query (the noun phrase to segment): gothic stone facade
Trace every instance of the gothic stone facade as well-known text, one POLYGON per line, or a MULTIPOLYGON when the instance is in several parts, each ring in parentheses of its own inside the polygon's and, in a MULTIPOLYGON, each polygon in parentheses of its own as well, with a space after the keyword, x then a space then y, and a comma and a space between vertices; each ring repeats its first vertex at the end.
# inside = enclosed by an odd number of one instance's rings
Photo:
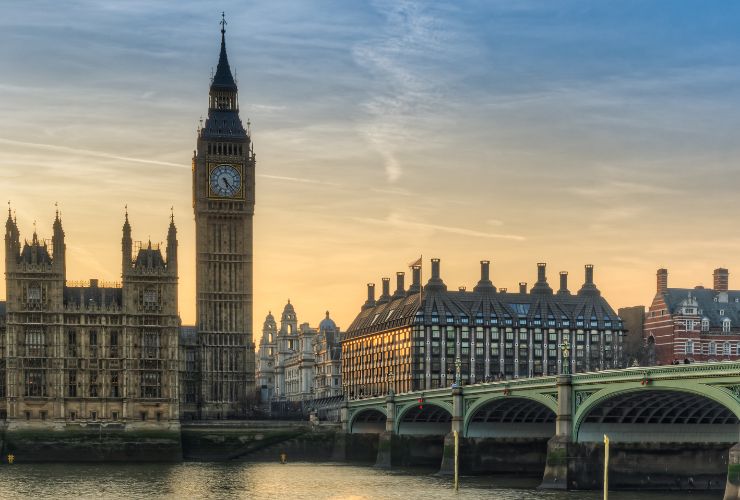
POLYGON ((657 281, 656 294, 645 318, 644 333, 648 351, 654 364, 670 364, 677 362, 735 360, 740 359, 740 290, 729 290, 729 273, 727 269, 719 268, 713 272, 713 285, 711 289, 698 286, 691 288, 668 288, 668 270, 662 269, 657 270, 657 281))
POLYGON ((422 290, 420 265, 413 266, 413 282, 409 290, 404 290, 404 273, 397 273, 397 290, 391 296, 387 277, 383 282, 383 294, 375 301, 374 284, 368 284, 368 299, 342 339, 342 373, 344 392, 350 399, 383 394, 392 388, 396 393, 449 386, 456 382, 458 371, 461 384, 472 384, 499 378, 507 379, 563 373, 567 367, 571 373, 621 367, 622 321, 601 295, 593 281, 593 266, 586 266, 586 281, 575 295, 567 289, 567 272, 560 273, 560 289, 554 293, 546 281, 545 264, 538 264, 538 280, 528 293, 526 283, 520 283, 519 293, 509 293, 504 289, 497 290, 489 279, 489 261, 481 261, 481 278, 473 290, 448 291, 440 276, 440 262, 433 258, 431 278, 422 290), (564 356, 561 344, 569 343, 568 357, 564 356))
POLYGON ((177 242, 174 221, 170 222, 165 259, 159 248, 150 244, 134 246, 128 216, 123 227, 122 250, 122 284, 103 285, 96 280, 83 284, 67 282, 65 263, 66 254, 65 235, 58 212, 51 241, 39 239, 36 233, 22 245, 17 224, 9 215, 6 225, 5 251, 7 296, 3 344, 0 348, 5 373, 0 410, 7 419, 9 428, 81 425, 87 423, 116 423, 128 428, 149 428, 171 429, 179 427, 177 369, 179 319, 177 309, 177 242))
POLYGON ((203 127, 199 129, 192 169, 193 197, 196 231, 196 324, 200 353, 200 394, 196 403, 185 408, 187 412, 195 412, 198 418, 232 418, 246 415, 250 400, 255 394, 255 356, 252 332, 253 274, 253 218, 255 198, 255 159, 248 130, 243 127, 239 114, 238 91, 228 63, 222 28, 221 50, 216 72, 210 85, 208 117, 203 127))

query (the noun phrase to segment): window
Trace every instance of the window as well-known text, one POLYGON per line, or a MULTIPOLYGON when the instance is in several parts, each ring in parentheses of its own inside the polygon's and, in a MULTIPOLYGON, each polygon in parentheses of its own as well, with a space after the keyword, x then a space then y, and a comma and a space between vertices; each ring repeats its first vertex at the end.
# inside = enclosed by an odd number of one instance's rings
POLYGON ((68 397, 77 397, 77 373, 75 370, 71 370, 68 375, 68 397))
POLYGON ((141 373, 141 382, 140 391, 141 397, 148 398, 159 398, 161 394, 161 374, 157 371, 146 371, 141 373))
POLYGON ((114 411, 112 412, 111 413, 111 419, 114 420, 118 420, 118 412, 114 411))
POLYGON ((114 371, 110 373, 110 397, 115 398, 120 397, 119 380, 119 373, 114 371))
POLYGON ((109 341, 110 348, 110 358, 116 358, 119 356, 118 347, 118 331, 110 331, 110 343, 109 341))
POLYGON ((694 344, 692 340, 687 340, 686 342, 685 353, 688 354, 693 354, 694 352, 694 344))
POLYGON ((717 354, 716 343, 714 342, 710 342, 709 345, 709 355, 715 355, 717 354))
POLYGON ((701 323, 701 328, 702 332, 708 332, 709 330, 709 319, 707 318, 702 318, 701 323))
POLYGON ((89 396, 92 397, 98 397, 98 376, 97 372, 91 372, 90 377, 89 392, 89 396))
POLYGON ((141 412, 140 413, 140 417, 141 421, 146 421, 147 419, 147 412, 143 411, 141 412))
POLYGON ((720 316, 724 316, 724 311, 722 308, 720 311, 719 309, 719 314, 720 316))
POLYGON ((68 357, 77 357, 77 340, 76 331, 70 329, 67 336, 67 349, 68 357))
POLYGON ((159 349, 160 345, 159 340, 159 332, 144 332, 143 337, 143 343, 142 356, 143 358, 154 359, 159 357, 159 349))
POLYGON ((37 329, 26 331, 25 339, 26 355, 28 357, 43 357, 45 354, 45 345, 44 332, 37 329))
POLYGON ((28 302, 35 303, 40 303, 42 296, 41 291, 41 287, 37 284, 33 284, 28 287, 27 294, 27 298, 28 302))
POLYGON ((146 306, 152 306, 157 304, 158 300, 158 293, 156 289, 150 288, 143 291, 143 304, 146 306))
POLYGON ((729 333, 731 330, 731 321, 729 318, 725 318, 722 322, 722 331, 725 333, 729 333))
POLYGON ((723 354, 727 356, 728 356, 731 354, 730 349, 730 344, 729 342, 725 342, 723 345, 723 354))
POLYGON ((97 413, 96 411, 92 411, 90 415, 91 420, 95 421, 96 419, 97 421, 97 413))
POLYGON ((42 369, 32 369, 30 370, 26 370, 25 385, 25 396, 32 397, 46 397, 46 392, 45 375, 42 369))
POLYGON ((25 414, 25 418, 26 420, 30 420, 32 415, 31 411, 27 410, 23 413, 25 414))
POLYGON ((72 411, 69 414, 69 418, 72 422, 73 421, 76 419, 76 412, 72 411))
POLYGON ((97 331, 89 331, 89 350, 91 358, 97 358, 98 354, 98 346, 97 331))

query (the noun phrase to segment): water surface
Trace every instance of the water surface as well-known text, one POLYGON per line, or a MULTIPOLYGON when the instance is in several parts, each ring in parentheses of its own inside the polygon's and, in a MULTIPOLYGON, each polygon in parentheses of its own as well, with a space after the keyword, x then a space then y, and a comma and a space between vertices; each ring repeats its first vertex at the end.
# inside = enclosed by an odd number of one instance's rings
MULTIPOLYGON (((342 464, 290 463, 201 463, 188 462, 176 464, 27 464, 0 465, 0 499, 150 499, 242 499, 265 500, 281 499, 300 500, 305 499, 358 500, 375 499, 434 500, 439 499, 544 500, 596 500, 602 498, 601 492, 553 492, 536 490, 539 478, 519 478, 510 476, 462 477, 460 492, 454 493, 451 479, 420 471, 385 471, 366 466, 355 466, 342 464)), ((722 499, 722 492, 659 492, 611 492, 610 500, 697 500, 722 499)))

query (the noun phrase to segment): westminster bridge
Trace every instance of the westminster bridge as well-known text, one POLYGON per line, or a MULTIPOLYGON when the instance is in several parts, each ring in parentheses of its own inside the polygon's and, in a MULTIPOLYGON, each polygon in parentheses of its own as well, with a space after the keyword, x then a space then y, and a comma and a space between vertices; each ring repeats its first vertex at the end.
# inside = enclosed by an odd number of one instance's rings
POLYGON ((377 466, 441 464, 441 473, 451 472, 453 465, 453 431, 457 431, 460 439, 459 463, 462 472, 472 474, 503 472, 543 474, 542 488, 591 489, 601 487, 603 462, 603 435, 607 434, 611 440, 610 485, 619 488, 692 489, 725 489, 725 499, 740 497, 740 361, 636 368, 512 380, 406 393, 348 401, 342 412, 342 428, 349 434, 378 434, 377 466))

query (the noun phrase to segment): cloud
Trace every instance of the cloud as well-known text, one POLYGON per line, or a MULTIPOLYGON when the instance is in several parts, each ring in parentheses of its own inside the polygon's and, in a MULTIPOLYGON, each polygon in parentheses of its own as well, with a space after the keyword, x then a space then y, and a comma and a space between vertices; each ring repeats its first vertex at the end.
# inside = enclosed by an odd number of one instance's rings
POLYGON ((165 166, 171 167, 184 168, 183 164, 140 158, 125 156, 99 151, 48 144, 21 141, 3 138, 0 138, 0 143, 4 144, 35 148, 42 150, 76 154, 85 156, 110 159, 143 164, 165 166))
POLYGON ((355 61, 371 74, 375 84, 368 90, 372 97, 362 104, 370 119, 359 126, 361 133, 382 158, 387 182, 393 184, 404 175, 404 165, 399 153, 410 143, 417 139, 421 122, 434 118, 427 113, 438 98, 432 79, 423 74, 423 58, 429 54, 442 55, 445 49, 439 42, 440 35, 439 22, 422 3, 408 1, 375 3, 375 8, 386 16, 386 22, 377 32, 377 36, 356 44, 352 51, 355 61))
POLYGON ((492 233, 478 231, 462 227, 447 226, 420 222, 410 221, 402 219, 396 214, 391 214, 385 219, 356 217, 351 219, 361 222, 404 230, 412 229, 423 230, 429 230, 459 235, 479 238, 500 239, 519 241, 524 241, 526 238, 520 235, 514 234, 492 233))
POLYGON ((331 182, 313 179, 306 178, 302 178, 286 176, 280 176, 264 174, 258 174, 257 177, 269 179, 278 180, 301 183, 316 184, 320 185, 340 187, 340 184, 331 182))

